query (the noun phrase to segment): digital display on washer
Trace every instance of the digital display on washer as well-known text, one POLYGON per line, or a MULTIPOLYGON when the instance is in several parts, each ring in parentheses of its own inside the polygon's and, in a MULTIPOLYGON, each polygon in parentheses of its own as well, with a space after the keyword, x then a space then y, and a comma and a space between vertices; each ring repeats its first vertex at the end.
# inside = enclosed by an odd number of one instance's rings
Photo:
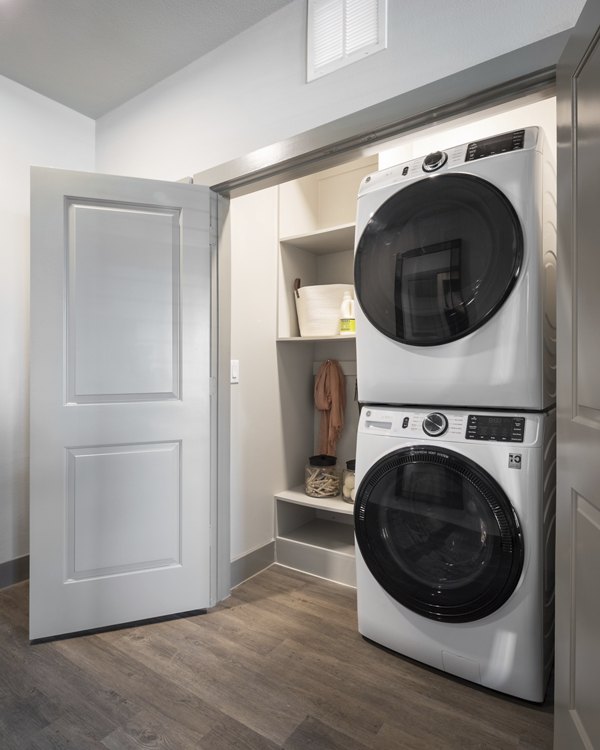
POLYGON ((467 162, 493 155, 521 149, 524 147, 524 134, 524 129, 508 133, 468 144, 465 160, 467 162))
POLYGON ((524 437, 525 417, 511 417, 479 415, 468 415, 465 439, 484 441, 513 442, 523 442, 524 437))

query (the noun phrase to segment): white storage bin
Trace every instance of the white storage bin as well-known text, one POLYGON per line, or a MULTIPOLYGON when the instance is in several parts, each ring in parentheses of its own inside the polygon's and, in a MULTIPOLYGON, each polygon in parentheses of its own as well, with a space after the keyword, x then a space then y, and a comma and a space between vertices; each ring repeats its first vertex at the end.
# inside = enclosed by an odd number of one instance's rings
POLYGON ((339 334, 340 307, 343 299, 344 292, 353 293, 353 284, 328 284, 322 285, 299 287, 294 293, 300 333, 301 337, 334 336, 339 334))

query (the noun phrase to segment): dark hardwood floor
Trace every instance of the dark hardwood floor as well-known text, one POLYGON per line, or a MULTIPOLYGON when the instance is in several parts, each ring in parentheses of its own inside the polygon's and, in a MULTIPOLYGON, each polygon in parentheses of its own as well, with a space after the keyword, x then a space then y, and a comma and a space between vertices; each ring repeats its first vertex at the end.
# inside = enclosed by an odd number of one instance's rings
POLYGON ((235 588, 231 598, 206 614, 30 646, 27 637, 27 583, 0 590, 0 749, 5 750, 77 749, 124 750, 143 749, 353 750, 515 748, 537 750, 552 747, 552 705, 538 706, 505 697, 436 672, 368 643, 357 634, 354 590, 275 566, 235 588))

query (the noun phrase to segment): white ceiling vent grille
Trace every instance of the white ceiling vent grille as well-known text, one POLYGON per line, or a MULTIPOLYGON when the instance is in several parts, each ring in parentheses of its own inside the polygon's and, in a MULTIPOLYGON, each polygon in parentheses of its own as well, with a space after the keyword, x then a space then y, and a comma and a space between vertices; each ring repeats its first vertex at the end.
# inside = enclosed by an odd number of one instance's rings
POLYGON ((310 81, 376 52, 386 47, 386 28, 387 0, 308 0, 307 80, 310 81))

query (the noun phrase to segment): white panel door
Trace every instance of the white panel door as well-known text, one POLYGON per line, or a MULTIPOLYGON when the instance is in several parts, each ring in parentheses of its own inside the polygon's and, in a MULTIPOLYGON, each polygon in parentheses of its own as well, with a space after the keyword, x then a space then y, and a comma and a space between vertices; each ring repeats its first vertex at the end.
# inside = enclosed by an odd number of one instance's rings
POLYGON ((589 750, 600 747, 600 601, 598 583, 600 566, 600 277, 600 0, 591 0, 586 4, 561 59, 558 72, 558 183, 560 248, 558 286, 558 440, 556 608, 555 750, 589 750))
POLYGON ((31 260, 31 514, 30 639, 38 639, 203 608, 211 605, 211 406, 210 401, 211 269, 209 189, 197 186, 36 168, 32 169, 31 260))

